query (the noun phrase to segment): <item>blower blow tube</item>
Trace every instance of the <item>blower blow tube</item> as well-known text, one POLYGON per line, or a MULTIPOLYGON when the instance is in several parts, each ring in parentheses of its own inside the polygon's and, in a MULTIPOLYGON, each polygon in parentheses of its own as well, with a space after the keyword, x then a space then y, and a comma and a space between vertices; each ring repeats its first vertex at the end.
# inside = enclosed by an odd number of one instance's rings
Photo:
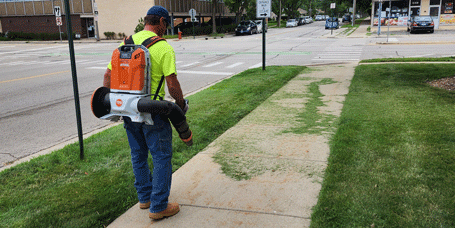
POLYGON ((151 100, 149 96, 125 95, 119 95, 115 93, 111 93, 109 88, 105 87, 99 87, 92 95, 91 104, 92 112, 97 118, 106 119, 117 119, 122 116, 128 116, 133 117, 132 120, 136 122, 134 117, 138 116, 137 112, 142 113, 149 113, 152 115, 160 114, 168 118, 178 133, 180 138, 186 145, 190 146, 193 144, 192 133, 186 120, 185 114, 177 104, 169 101, 163 101, 151 100), (118 95, 122 99, 116 99, 118 95))
POLYGON ((137 104, 137 111, 154 114, 161 114, 167 117, 170 121, 178 133, 180 138, 189 146, 193 145, 192 138, 192 133, 186 120, 186 116, 180 107, 176 104, 172 102, 166 101, 162 101, 152 100, 148 98, 141 98, 137 104))

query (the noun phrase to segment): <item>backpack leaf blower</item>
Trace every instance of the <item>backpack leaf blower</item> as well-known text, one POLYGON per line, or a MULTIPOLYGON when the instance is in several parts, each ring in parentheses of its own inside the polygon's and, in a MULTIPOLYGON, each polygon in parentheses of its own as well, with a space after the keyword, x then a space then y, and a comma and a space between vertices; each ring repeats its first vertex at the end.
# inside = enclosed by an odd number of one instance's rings
POLYGON ((193 143, 192 138, 192 133, 186 120, 185 114, 179 106, 173 102, 162 100, 155 100, 164 80, 163 75, 153 100, 151 99, 150 88, 150 56, 148 48, 155 43, 164 39, 157 37, 152 37, 143 42, 142 45, 135 45, 131 37, 125 39, 125 44, 114 50, 111 61, 112 67, 110 88, 102 87, 96 89, 92 95, 91 102, 92 113, 98 118, 117 121, 122 117, 129 117, 134 122, 144 123, 149 125, 153 125, 152 115, 158 114, 168 118, 178 133, 183 142, 190 147, 193 143))

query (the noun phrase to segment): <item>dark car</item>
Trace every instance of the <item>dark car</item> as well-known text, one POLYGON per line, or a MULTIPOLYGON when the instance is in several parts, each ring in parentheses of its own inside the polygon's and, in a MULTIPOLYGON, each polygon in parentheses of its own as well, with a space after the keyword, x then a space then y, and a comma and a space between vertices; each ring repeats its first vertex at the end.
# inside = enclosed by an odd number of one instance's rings
POLYGON ((339 22, 337 17, 329 17, 327 20, 326 18, 325 29, 330 29, 335 28, 333 29, 338 29, 339 25, 339 22))
POLYGON ((305 25, 306 23, 305 18, 302 17, 298 19, 298 25, 300 26, 301 25, 305 25))
POLYGON ((239 23, 235 30, 236 35, 248 34, 252 35, 254 33, 258 33, 257 26, 253 21, 243 21, 239 23))
POLYGON ((351 22, 351 15, 349 14, 347 14, 342 17, 342 22, 351 22))
POLYGON ((408 22, 407 32, 413 33, 417 31, 428 31, 431 33, 435 32, 434 31, 434 22, 431 16, 412 16, 408 22))

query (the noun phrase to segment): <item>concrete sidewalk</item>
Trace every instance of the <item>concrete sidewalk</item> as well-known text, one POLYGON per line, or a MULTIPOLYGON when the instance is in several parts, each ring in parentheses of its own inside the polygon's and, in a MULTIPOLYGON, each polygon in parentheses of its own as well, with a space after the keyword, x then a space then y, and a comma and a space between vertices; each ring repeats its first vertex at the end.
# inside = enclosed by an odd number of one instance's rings
POLYGON ((181 211, 172 217, 157 221, 151 221, 148 217, 148 210, 140 210, 137 204, 107 227, 127 227, 309 227, 312 208, 316 204, 329 154, 328 138, 335 132, 332 122, 338 118, 357 62, 345 65, 319 66, 307 69, 278 91, 237 124, 222 135, 173 174, 170 202, 178 202, 181 206, 181 211), (317 103, 314 99, 323 101, 324 105, 319 107, 316 115, 321 118, 315 121, 317 126, 313 129, 316 133, 299 133, 294 129, 306 126, 297 115, 307 112, 306 105, 317 103), (308 88, 316 85, 324 96, 314 98, 308 88), (317 123, 327 119, 332 120, 327 125, 317 123), (240 176, 249 178, 241 180, 235 180, 240 176))

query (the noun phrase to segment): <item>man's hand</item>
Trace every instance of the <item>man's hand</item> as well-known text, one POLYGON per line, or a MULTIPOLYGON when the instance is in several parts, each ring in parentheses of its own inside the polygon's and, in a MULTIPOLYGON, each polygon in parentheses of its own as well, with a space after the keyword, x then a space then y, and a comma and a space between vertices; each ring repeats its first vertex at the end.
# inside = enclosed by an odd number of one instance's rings
POLYGON ((177 105, 183 110, 184 110, 186 105, 183 96, 179 81, 178 82, 177 75, 173 74, 170 75, 165 77, 169 92, 172 98, 173 97, 174 98, 177 105))
POLYGON ((109 69, 107 69, 104 75, 103 86, 109 88, 110 88, 111 76, 111 70, 109 69))

